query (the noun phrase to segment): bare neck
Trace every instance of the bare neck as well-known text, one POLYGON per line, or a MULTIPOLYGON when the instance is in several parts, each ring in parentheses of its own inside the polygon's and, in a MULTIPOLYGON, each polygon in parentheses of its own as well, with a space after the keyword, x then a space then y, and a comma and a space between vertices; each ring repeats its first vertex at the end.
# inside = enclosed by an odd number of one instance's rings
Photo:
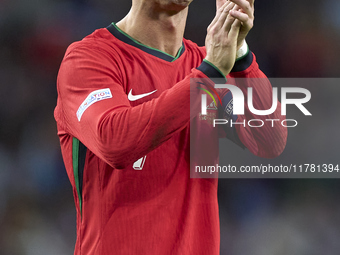
POLYGON ((142 3, 144 4, 133 5, 129 13, 120 21, 116 25, 122 30, 136 40, 145 45, 162 51, 173 56, 176 56, 182 44, 183 36, 188 12, 188 8, 186 7, 181 10, 166 11, 161 9, 157 6, 153 6, 147 3, 142 3))

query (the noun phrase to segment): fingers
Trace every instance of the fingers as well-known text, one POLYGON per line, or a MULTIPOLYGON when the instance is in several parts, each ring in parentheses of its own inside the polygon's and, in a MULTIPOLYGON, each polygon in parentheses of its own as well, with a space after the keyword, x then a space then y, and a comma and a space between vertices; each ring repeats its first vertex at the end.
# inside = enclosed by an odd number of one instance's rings
POLYGON ((235 42, 236 44, 236 40, 239 34, 240 29, 241 25, 241 21, 239 20, 234 20, 234 22, 232 24, 229 32, 228 35, 229 38, 235 38, 235 42))
POLYGON ((220 9, 225 3, 226 2, 228 2, 228 0, 216 0, 216 10, 220 9))
POLYGON ((230 13, 231 16, 236 19, 239 20, 244 27, 249 30, 253 27, 253 20, 249 18, 249 16, 245 13, 244 13, 239 10, 231 10, 230 13))
POLYGON ((254 7, 253 9, 254 0, 229 0, 239 6, 250 18, 253 18, 254 7))
POLYGON ((227 1, 218 9, 217 10, 216 14, 213 20, 209 26, 213 26, 218 20, 224 9, 224 8, 231 2, 227 1))
POLYGON ((239 7, 236 5, 234 5, 232 10, 228 11, 228 13, 226 18, 222 27, 223 30, 229 32, 230 29, 232 25, 235 20, 235 18, 230 15, 228 15, 231 12, 229 11, 237 10, 239 7))
MULTIPOLYGON (((223 4, 221 8, 218 9, 216 15, 214 19, 209 26, 208 29, 215 25, 221 18, 221 15, 224 23, 225 18, 226 18, 225 14, 227 13, 233 8, 234 4, 229 1, 226 1, 225 4, 223 4)), ((223 23, 219 26, 221 27, 223 23)))
POLYGON ((234 3, 232 3, 225 8, 224 9, 219 19, 216 23, 216 27, 220 29, 222 28, 224 31, 228 31, 229 30, 231 25, 234 20, 234 18, 233 17, 229 15, 229 12, 237 7, 234 3))

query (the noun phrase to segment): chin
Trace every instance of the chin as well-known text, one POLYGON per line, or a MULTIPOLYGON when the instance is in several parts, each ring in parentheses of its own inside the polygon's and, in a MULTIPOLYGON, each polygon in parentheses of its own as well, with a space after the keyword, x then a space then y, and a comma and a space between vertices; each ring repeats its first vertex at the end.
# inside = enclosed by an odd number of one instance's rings
POLYGON ((189 5, 193 0, 160 0, 160 3, 163 5, 172 6, 174 5, 183 6, 185 7, 189 5))
POLYGON ((194 0, 174 0, 174 2, 181 5, 186 5, 187 6, 194 0))

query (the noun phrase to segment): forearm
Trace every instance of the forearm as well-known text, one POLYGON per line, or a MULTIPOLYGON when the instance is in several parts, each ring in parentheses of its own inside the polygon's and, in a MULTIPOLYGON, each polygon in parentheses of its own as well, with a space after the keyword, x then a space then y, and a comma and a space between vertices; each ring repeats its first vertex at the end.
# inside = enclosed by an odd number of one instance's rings
POLYGON ((94 142, 95 146, 96 154, 101 156, 107 162, 115 168, 123 168, 150 152, 168 140, 176 133, 186 127, 189 123, 190 117, 190 113, 194 114, 196 107, 196 113, 200 109, 198 99, 195 107, 190 110, 190 97, 199 99, 200 95, 191 95, 196 93, 200 94, 200 89, 190 90, 190 78, 196 77, 200 72, 196 70, 193 73, 170 89, 163 92, 159 97, 137 106, 110 110, 104 113, 95 120, 91 119, 92 123, 86 123, 83 125, 92 125, 96 128, 94 134, 96 138, 94 142))
POLYGON ((271 114, 265 115, 256 115, 250 111, 246 102, 248 102, 248 88, 252 87, 252 103, 255 109, 262 110, 267 110, 271 108, 273 95, 272 86, 267 78, 259 69, 254 56, 253 57, 253 61, 250 67, 244 71, 238 72, 231 72, 229 77, 233 79, 237 87, 241 89, 245 98, 245 111, 244 115, 239 115, 236 122, 245 124, 235 125, 240 140, 252 153, 260 157, 271 158, 275 157, 281 154, 285 147, 287 138, 287 128, 282 126, 281 122, 286 118, 280 114, 281 107, 280 102, 277 102, 276 110, 271 114), (259 120, 261 121, 254 122, 253 125, 260 125, 259 122, 264 123, 262 127, 251 127, 248 122, 250 120, 259 120))

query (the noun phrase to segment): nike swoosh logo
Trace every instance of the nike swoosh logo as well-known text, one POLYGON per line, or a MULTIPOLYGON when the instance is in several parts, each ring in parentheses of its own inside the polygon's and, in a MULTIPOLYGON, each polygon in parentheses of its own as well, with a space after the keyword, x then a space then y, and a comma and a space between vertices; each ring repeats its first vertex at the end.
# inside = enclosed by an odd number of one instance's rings
POLYGON ((147 96, 148 96, 156 92, 158 90, 155 90, 151 92, 138 95, 133 95, 132 93, 132 89, 131 89, 128 95, 128 99, 131 101, 135 101, 147 96))

